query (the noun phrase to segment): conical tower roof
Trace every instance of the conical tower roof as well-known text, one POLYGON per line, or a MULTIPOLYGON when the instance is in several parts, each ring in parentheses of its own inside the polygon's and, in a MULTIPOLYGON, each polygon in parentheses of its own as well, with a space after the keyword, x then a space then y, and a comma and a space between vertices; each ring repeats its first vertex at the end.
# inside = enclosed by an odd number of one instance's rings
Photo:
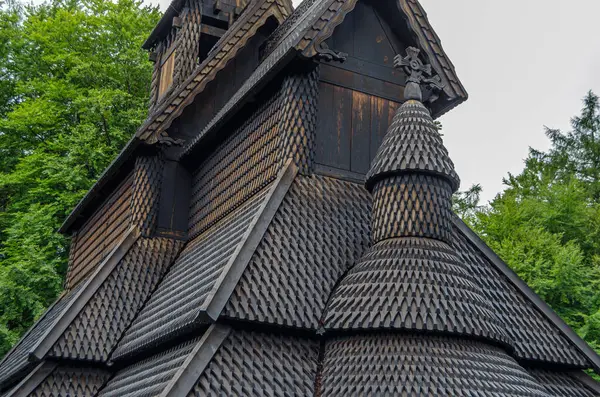
POLYGON ((434 239, 409 237, 390 239, 377 243, 359 262, 342 281, 329 305, 326 323, 328 329, 345 330, 394 329, 443 332, 485 338, 496 342, 507 343, 507 338, 489 303, 485 300, 476 281, 456 255, 451 247, 445 243, 434 239))
POLYGON ((399 108, 367 175, 367 187, 373 193, 372 232, 373 245, 341 281, 330 301, 324 323, 326 329, 335 331, 386 330, 432 332, 482 339, 507 346, 509 341, 503 327, 477 281, 449 244, 451 240, 452 220, 451 199, 459 184, 459 179, 431 115, 421 101, 420 83, 436 84, 435 78, 427 77, 431 70, 418 59, 418 50, 410 49, 407 58, 397 58, 396 65, 405 67, 409 77, 405 94, 408 100, 399 108))
POLYGON ((404 94, 406 101, 398 110, 379 149, 367 175, 367 188, 371 191, 377 182, 391 175, 413 174, 418 173, 435 175, 448 180, 454 192, 458 189, 460 182, 451 159, 428 109, 422 103, 421 83, 426 83, 437 89, 442 89, 439 77, 435 76, 431 77, 431 66, 423 64, 418 56, 420 51, 415 48, 408 48, 406 57, 397 56, 395 60, 395 67, 403 67, 408 77, 404 94))
POLYGON ((371 190, 376 182, 391 175, 398 175, 412 173, 420 173, 436 175, 446 179, 451 185, 454 191, 458 189, 460 181, 438 131, 429 111, 419 100, 408 100, 398 110, 367 175, 367 187, 371 190))

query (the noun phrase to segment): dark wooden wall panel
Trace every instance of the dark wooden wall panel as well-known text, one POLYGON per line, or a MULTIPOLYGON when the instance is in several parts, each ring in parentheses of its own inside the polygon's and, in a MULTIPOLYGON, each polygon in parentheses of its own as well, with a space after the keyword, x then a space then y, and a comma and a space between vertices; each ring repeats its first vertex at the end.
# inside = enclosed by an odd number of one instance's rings
POLYGON ((365 175, 368 171, 371 163, 393 119, 398 103, 387 99, 327 83, 321 81, 320 86, 319 112, 316 139, 315 158, 316 164, 330 169, 350 172, 356 175, 365 175))
POLYGON ((263 35, 259 33, 251 39, 235 58, 228 63, 217 75, 215 79, 206 86, 203 92, 198 95, 192 104, 185 109, 182 114, 169 129, 169 135, 178 139, 190 140, 200 133, 203 129, 229 100, 247 79, 258 65, 258 49, 265 39, 263 35))
MULTIPOLYGON (((326 41, 333 50, 343 52, 348 55, 346 61, 342 63, 334 63, 328 64, 336 69, 335 73, 331 78, 348 79, 347 77, 334 75, 342 74, 346 71, 353 72, 355 84, 361 83, 360 78, 364 80, 361 84, 370 84, 377 83, 363 79, 368 77, 399 86, 405 86, 405 76, 402 70, 395 69, 393 65, 395 55, 404 53, 406 45, 400 41, 382 17, 378 15, 372 6, 367 3, 359 2, 353 12, 348 15, 344 21, 335 31, 332 37, 326 41)), ((394 93, 386 93, 390 95, 401 95, 401 91, 394 93)), ((381 85, 372 88, 381 89, 381 85)))
POLYGON ((87 222, 82 227, 78 232, 71 253, 71 259, 66 284, 67 289, 71 289, 90 273, 113 249, 131 225, 131 204, 133 180, 133 173, 131 173, 87 222))
POLYGON ((370 164, 370 152, 371 134, 367 133, 371 127, 371 97, 363 93, 353 91, 352 112, 352 125, 351 152, 351 171, 363 174, 368 172, 370 164))
POLYGON ((403 100, 405 77, 403 71, 393 67, 394 56, 403 52, 406 46, 393 31, 382 16, 376 11, 371 2, 357 2, 355 10, 349 14, 327 42, 331 49, 349 54, 344 63, 325 63, 321 64, 320 105, 315 153, 317 168, 321 173, 344 176, 354 180, 361 180, 367 172, 393 118, 396 109, 403 100))

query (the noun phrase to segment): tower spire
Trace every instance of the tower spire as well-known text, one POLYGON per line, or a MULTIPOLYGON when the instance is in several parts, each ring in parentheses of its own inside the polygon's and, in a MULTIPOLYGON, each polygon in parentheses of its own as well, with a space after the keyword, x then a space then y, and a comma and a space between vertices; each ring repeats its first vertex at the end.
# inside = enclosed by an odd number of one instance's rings
POLYGON ((439 77, 432 75, 431 66, 423 63, 418 57, 419 49, 408 47, 406 57, 397 56, 395 60, 396 67, 403 68, 407 76, 407 82, 405 91, 406 101, 398 110, 367 175, 366 187, 374 194, 373 232, 374 242, 393 237, 427 237, 449 242, 451 227, 451 194, 458 189, 460 181, 434 122, 428 110, 422 103, 421 84, 427 84, 434 89, 443 89, 439 77))
POLYGON ((395 67, 403 68, 407 76, 405 95, 407 100, 399 108, 367 175, 366 187, 373 194, 372 227, 373 245, 343 279, 330 302, 324 328, 335 330, 391 329, 409 331, 443 331, 460 335, 474 336, 506 344, 507 336, 472 274, 451 246, 452 238, 452 194, 459 188, 459 178, 429 111, 423 104, 422 83, 434 89, 442 88, 439 77, 432 75, 431 66, 420 61, 418 48, 408 48, 406 57, 396 56, 395 67))

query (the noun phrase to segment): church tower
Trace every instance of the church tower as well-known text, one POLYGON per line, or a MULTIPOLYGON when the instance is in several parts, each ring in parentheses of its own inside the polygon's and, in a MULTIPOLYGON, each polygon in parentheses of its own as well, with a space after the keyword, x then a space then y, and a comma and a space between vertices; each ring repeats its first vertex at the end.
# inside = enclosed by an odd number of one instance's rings
POLYGON ((467 93, 418 0, 305 0, 294 10, 290 0, 174 0, 144 46, 155 63, 149 117, 60 228, 72 240, 66 290, 0 363, 0 395, 11 396, 141 397, 260 396, 430 396, 599 397, 600 385, 584 371, 600 372, 600 357, 452 212, 452 197, 461 183, 434 120, 467 100, 467 93))

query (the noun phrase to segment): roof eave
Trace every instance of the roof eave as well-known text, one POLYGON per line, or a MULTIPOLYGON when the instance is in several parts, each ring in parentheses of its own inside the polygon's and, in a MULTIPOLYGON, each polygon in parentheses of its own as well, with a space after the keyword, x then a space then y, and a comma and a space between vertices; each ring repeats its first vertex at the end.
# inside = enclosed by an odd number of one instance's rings
POLYGON ((72 211, 60 227, 58 231, 63 234, 69 234, 71 231, 73 226, 80 218, 86 210, 98 197, 103 188, 111 181, 125 163, 130 159, 133 154, 143 142, 135 135, 126 145, 116 158, 105 170, 91 188, 72 211))
POLYGON ((167 32, 171 29, 174 17, 178 16, 185 1, 186 0, 173 0, 163 15, 142 46, 143 49, 148 50, 152 49, 156 44, 159 41, 164 37, 167 32))
POLYGON ((454 217, 454 224, 469 241, 477 247, 489 260, 511 283, 517 290, 524 294, 537 309, 546 316, 579 351, 584 356, 588 359, 591 366, 597 374, 600 374, 600 356, 580 337, 552 310, 552 308, 530 289, 528 285, 472 230, 458 217, 454 217))

